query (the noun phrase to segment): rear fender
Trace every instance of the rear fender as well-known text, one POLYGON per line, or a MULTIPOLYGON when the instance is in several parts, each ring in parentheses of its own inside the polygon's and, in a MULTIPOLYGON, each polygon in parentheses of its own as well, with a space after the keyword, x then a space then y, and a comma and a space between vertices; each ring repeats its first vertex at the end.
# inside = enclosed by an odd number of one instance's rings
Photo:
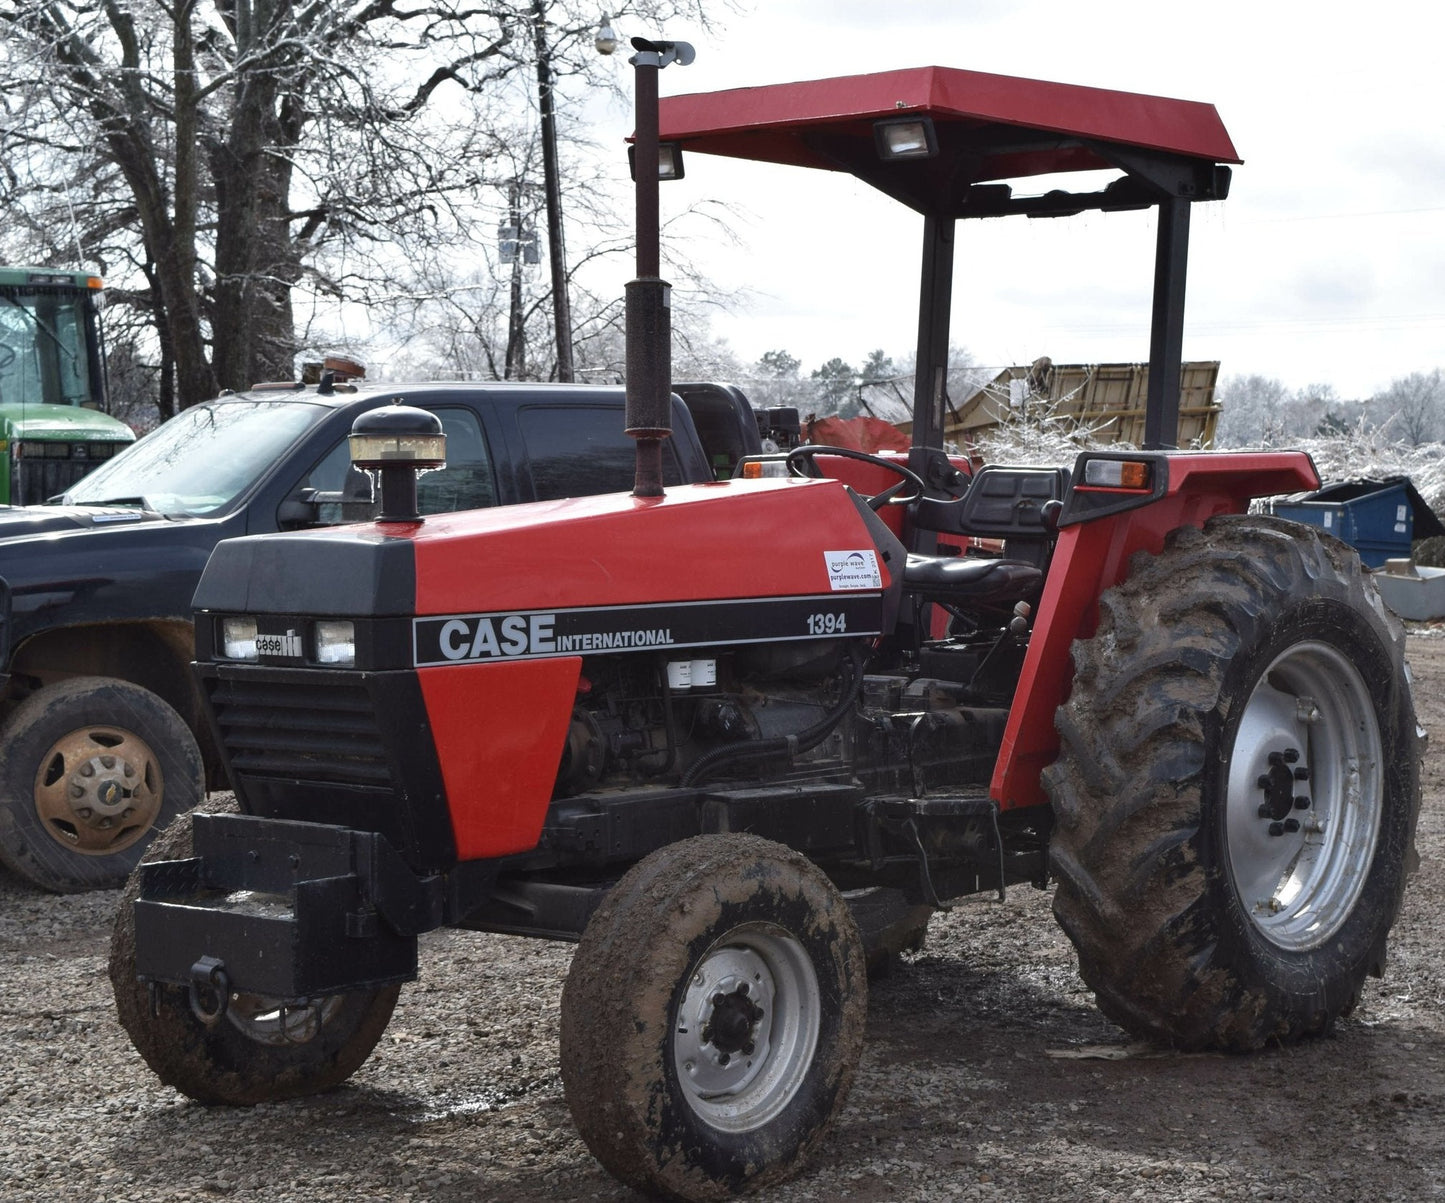
POLYGON ((1254 498, 1318 488, 1319 477, 1308 455, 1298 452, 1244 453, 1136 453, 1083 453, 1076 463, 1060 529, 990 786, 991 796, 1004 811, 1047 803, 1040 781, 1041 770, 1056 757, 1059 745, 1053 716, 1069 692, 1072 677, 1071 644, 1092 634, 1097 624, 1099 595, 1128 576, 1129 559, 1137 552, 1158 554, 1168 533, 1181 526, 1199 527, 1216 514, 1245 512, 1254 498), (1084 486, 1090 460, 1123 460, 1147 462, 1152 472, 1150 485, 1137 491, 1084 486))

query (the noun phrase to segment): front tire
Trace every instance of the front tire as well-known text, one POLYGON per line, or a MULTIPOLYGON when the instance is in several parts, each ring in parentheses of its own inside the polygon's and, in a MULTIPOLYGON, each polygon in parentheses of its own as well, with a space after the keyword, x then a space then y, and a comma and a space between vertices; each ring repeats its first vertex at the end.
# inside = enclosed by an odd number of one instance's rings
POLYGON ((154 693, 124 680, 83 676, 44 687, 20 702, 0 729, 0 862, 36 885, 58 893, 117 887, 123 884, 156 831, 204 798, 204 768, 197 742, 180 714, 154 693))
POLYGON ((1127 580, 1102 596, 1096 635, 1074 645, 1074 690, 1058 714, 1061 754, 1044 776, 1057 819, 1051 845, 1056 916, 1078 950, 1081 972, 1106 1015, 1136 1035, 1188 1049, 1246 1050, 1322 1032, 1354 1007, 1366 976, 1383 973, 1386 943, 1414 860, 1413 837, 1419 806, 1420 740, 1408 684, 1402 628, 1383 607, 1352 549, 1309 528, 1264 517, 1227 516, 1171 533, 1161 555, 1136 557, 1127 580))
POLYGON ((561 1068, 567 1101, 584 1142, 612 1174, 635 1188, 678 1200, 716 1200, 778 1182, 796 1172, 846 1099, 862 1044, 867 992, 862 944, 846 903, 816 865, 782 846, 750 835, 710 835, 666 846, 641 861, 607 894, 578 946, 562 997, 561 1068))
MULTIPOLYGON (((126 885, 113 928, 109 971, 120 1021, 144 1060, 163 1082, 203 1104, 250 1105, 321 1093, 339 1086, 363 1064, 383 1034, 398 999, 399 985, 332 995, 290 1004, 258 995, 231 993, 223 1016, 207 1024, 193 1011, 187 989, 170 985, 151 987, 136 977, 134 905, 140 889, 138 871, 126 885)), ((192 813, 186 813, 158 837, 145 856, 146 862, 188 858, 192 849, 192 813)), ((206 810, 234 809, 229 800, 207 804, 206 810)))

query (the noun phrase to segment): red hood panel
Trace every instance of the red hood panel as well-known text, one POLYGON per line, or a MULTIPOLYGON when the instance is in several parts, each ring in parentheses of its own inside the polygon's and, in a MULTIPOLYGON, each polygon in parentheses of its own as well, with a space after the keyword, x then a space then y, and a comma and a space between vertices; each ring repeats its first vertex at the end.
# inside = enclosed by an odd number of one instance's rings
POLYGON ((663 499, 644 501, 622 493, 436 516, 413 530, 418 615, 757 597, 820 594, 886 588, 890 577, 878 560, 879 583, 868 587, 843 571, 838 553, 874 553, 877 548, 846 489, 836 481, 758 480, 674 487, 663 499))

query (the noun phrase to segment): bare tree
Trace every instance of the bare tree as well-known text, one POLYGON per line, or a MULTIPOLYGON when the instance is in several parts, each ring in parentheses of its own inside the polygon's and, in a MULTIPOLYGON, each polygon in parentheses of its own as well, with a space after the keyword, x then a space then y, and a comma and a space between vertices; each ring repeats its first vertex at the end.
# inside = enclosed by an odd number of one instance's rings
MULTIPOLYGON (((0 0, 0 200, 9 218, 0 249, 7 256, 70 261, 77 245, 123 286, 114 299, 147 312, 155 326, 162 412, 265 378, 290 377, 297 344, 292 291, 300 285, 344 299, 371 302, 403 263, 426 248, 464 241, 475 222, 477 192, 512 182, 494 172, 499 149, 516 136, 517 81, 524 98, 536 85, 537 45, 545 45, 556 84, 597 71, 592 44, 600 10, 582 0, 503 0, 462 7, 445 0, 370 0, 339 6, 320 0, 0 0)), ((701 21, 701 0, 637 0, 612 6, 615 17, 659 24, 682 13, 701 21)))
POLYGON ((1287 408, 1291 400, 1289 389, 1278 379, 1254 374, 1227 378, 1220 383, 1216 394, 1222 406, 1215 443, 1222 447, 1236 447, 1256 445, 1270 445, 1289 433, 1290 415, 1287 408))
POLYGON ((1367 408, 1372 420, 1412 447, 1439 440, 1445 433, 1445 386, 1440 368, 1429 372, 1416 372, 1394 379, 1387 388, 1369 400, 1367 408))

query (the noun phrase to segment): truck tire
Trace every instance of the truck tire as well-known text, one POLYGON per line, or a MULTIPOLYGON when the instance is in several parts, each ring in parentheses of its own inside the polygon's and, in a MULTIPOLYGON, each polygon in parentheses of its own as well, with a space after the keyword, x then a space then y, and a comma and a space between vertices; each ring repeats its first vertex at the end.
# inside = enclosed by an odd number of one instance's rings
MULTIPOLYGON (((322 1093, 341 1084, 364 1063, 386 1028, 399 995, 399 986, 327 996, 297 1007, 283 1009, 276 999, 233 993, 223 1016, 209 1024, 196 1017, 186 988, 168 985, 151 986, 136 979, 134 903, 139 893, 139 873, 135 873, 123 891, 112 934, 109 972, 120 1021, 138 1052, 162 1081, 202 1104, 250 1105, 322 1093)), ((182 815, 153 842, 145 857, 146 862, 188 858, 192 847, 192 814, 182 815)), ((225 795, 197 809, 209 811, 235 810, 234 799, 225 795)))
POLYGON ((156 831, 204 798, 204 766, 196 740, 180 715, 153 692, 124 680, 82 676, 47 686, 26 697, 10 714, 0 729, 0 862, 35 885, 58 893, 122 886, 156 831))
POLYGON ((585 929, 564 988, 561 1011, 561 1067, 565 1094, 578 1130, 593 1153, 616 1178, 643 1191, 681 1200, 713 1200, 760 1188, 795 1174, 845 1101, 863 1041, 867 990, 862 943, 844 900, 820 870, 800 854, 754 835, 705 835, 664 847, 641 861, 611 890, 585 929))
POLYGON ((918 952, 923 946, 928 925, 935 908, 926 904, 910 905, 901 889, 875 887, 845 892, 844 896, 862 939, 868 976, 871 981, 889 974, 903 952, 918 952))
POLYGON ((1422 741, 1410 695, 1401 625, 1386 612, 1351 548, 1310 528, 1264 517, 1226 516, 1171 533, 1160 556, 1136 556, 1128 580, 1102 595, 1097 633, 1073 645, 1075 676, 1071 695, 1058 714, 1061 754, 1044 776, 1057 820, 1051 844, 1055 915, 1078 950, 1081 972, 1105 1014, 1135 1035, 1187 1049, 1245 1050, 1323 1032, 1355 1006, 1366 974, 1383 974, 1387 938, 1413 867, 1422 741))

